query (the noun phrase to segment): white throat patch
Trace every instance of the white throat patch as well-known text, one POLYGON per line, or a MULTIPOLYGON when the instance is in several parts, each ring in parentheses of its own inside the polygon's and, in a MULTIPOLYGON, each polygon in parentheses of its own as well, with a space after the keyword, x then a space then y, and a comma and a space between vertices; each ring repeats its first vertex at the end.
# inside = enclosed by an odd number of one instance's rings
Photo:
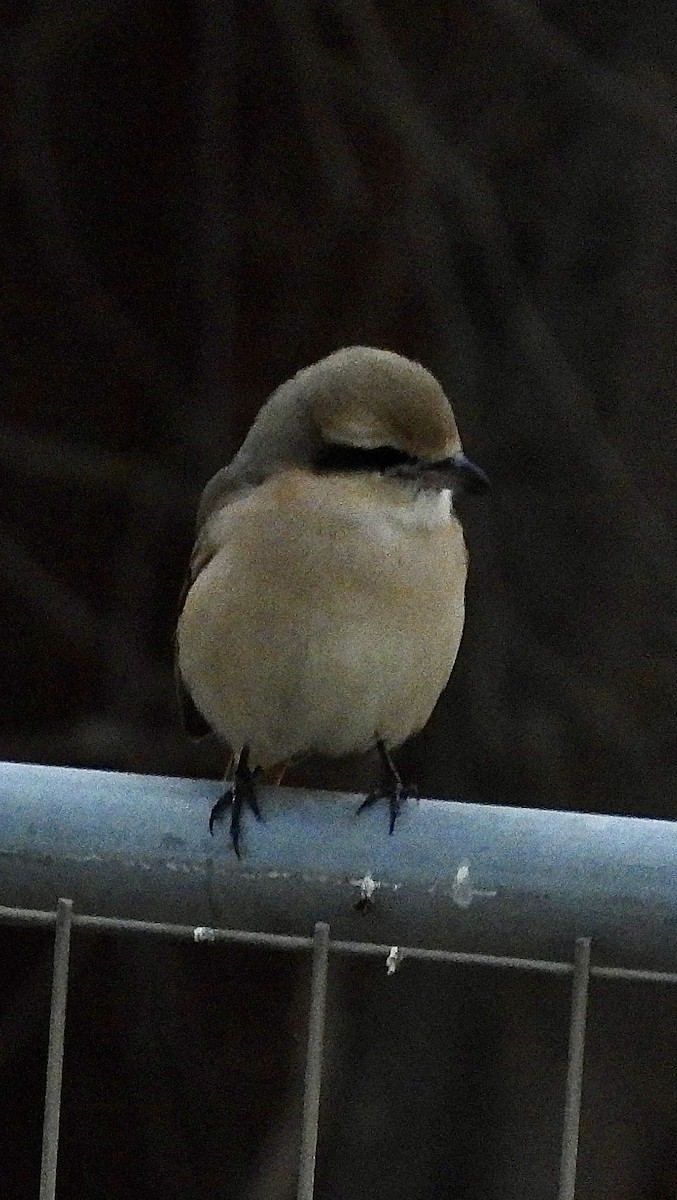
POLYGON ((442 490, 421 490, 416 492, 409 503, 388 505, 386 510, 389 519, 392 523, 411 528, 434 529, 450 521, 452 517, 451 504, 451 489, 442 490))
POLYGON ((451 510, 451 491, 446 489, 442 491, 428 491, 422 490, 416 493, 406 502, 388 502, 385 498, 371 504, 364 513, 367 528, 381 546, 394 547, 403 538, 436 530, 455 519, 451 510))

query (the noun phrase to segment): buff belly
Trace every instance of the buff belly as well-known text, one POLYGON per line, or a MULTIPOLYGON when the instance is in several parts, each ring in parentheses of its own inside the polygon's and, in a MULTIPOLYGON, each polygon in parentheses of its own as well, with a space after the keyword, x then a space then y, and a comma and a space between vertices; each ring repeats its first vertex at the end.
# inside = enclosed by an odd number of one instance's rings
POLYGON ((262 490, 225 518, 233 524, 218 530, 223 545, 191 585, 177 631, 179 669, 196 705, 221 738, 234 750, 248 744, 253 765, 267 766, 315 751, 335 757, 370 748, 378 736, 394 747, 425 725, 453 667, 461 638, 464 618, 465 550, 459 524, 451 517, 417 529, 408 512, 394 515, 358 497, 353 512, 344 492, 333 511, 328 505, 326 483, 319 502, 314 503, 314 481, 291 495, 262 490))

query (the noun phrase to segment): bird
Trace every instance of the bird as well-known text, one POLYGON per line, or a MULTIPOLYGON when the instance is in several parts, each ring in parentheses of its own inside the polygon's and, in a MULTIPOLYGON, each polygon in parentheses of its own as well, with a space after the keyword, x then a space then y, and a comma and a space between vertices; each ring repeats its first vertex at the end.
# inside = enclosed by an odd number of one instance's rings
POLYGON ((185 727, 196 738, 213 731, 231 752, 224 793, 211 810, 209 830, 230 811, 230 840, 239 859, 243 809, 261 819, 256 790, 260 780, 279 783, 288 765, 314 753, 336 758, 377 748, 382 779, 357 810, 387 799, 391 834, 403 803, 408 797, 391 752, 426 724, 454 666, 464 626, 467 551, 454 500, 460 492, 481 493, 489 487, 488 476, 465 455, 450 402, 439 382, 422 364, 389 350, 357 345, 341 348, 298 372, 274 391, 260 409, 236 456, 207 483, 198 506, 196 538, 182 595, 175 637, 176 678, 185 727))

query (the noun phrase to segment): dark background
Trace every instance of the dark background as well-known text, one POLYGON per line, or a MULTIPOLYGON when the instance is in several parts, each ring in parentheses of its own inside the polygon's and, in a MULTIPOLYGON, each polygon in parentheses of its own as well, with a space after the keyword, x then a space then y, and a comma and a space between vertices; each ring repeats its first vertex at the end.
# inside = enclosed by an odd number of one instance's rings
MULTIPOLYGON (((676 681, 677 226, 677 8, 671 0, 546 3, 264 0, 255 4, 145 0, 6 0, 0 6, 3 403, 0 412, 0 668, 3 685, 0 758, 148 772, 219 775, 223 759, 215 745, 192 746, 176 720, 170 642, 198 493, 209 475, 233 453, 267 392, 299 367, 351 341, 384 346, 417 357, 438 374, 453 401, 467 450, 493 477, 493 499, 466 514, 471 560, 466 635, 452 681, 427 731, 400 756, 422 793, 510 804, 673 817, 677 784, 676 681)), ((59 1197, 284 1199, 293 1194, 306 974, 295 963, 254 952, 96 943, 77 935, 68 1038, 59 1197)), ((474 972, 445 973, 411 964, 389 982, 372 966, 354 963, 336 969, 317 1200, 546 1200, 554 1194, 566 1042, 566 986, 474 972)), ((675 1200, 677 1193, 676 1005, 672 992, 596 984, 592 994, 580 1200, 675 1200)), ((0 1193, 5 1200, 36 1196, 50 947, 42 935, 0 934, 0 1193)), ((297 780, 363 786, 371 768, 310 765, 297 780)))

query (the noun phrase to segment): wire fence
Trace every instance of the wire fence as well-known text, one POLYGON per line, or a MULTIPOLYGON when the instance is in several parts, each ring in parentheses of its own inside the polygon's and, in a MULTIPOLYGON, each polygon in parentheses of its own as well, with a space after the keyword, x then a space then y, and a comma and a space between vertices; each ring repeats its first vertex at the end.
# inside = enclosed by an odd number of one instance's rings
POLYGON ((427 959, 449 964, 462 963, 572 976, 567 1066, 563 1089, 563 1112, 558 1200, 575 1200, 577 1163, 583 1083, 589 979, 637 980, 660 984, 677 984, 677 973, 595 965, 591 960, 592 946, 590 937, 576 938, 572 962, 552 961, 446 951, 332 939, 328 923, 317 921, 312 936, 286 936, 263 932, 140 921, 74 913, 72 900, 61 898, 54 912, 0 906, 0 922, 18 926, 51 927, 55 929, 39 1200, 56 1200, 59 1132, 68 993, 69 962, 72 933, 78 929, 94 930, 102 934, 127 934, 192 940, 201 944, 242 943, 312 954, 311 990, 307 1019, 307 1043, 298 1174, 297 1200, 312 1200, 314 1193, 315 1159, 318 1141, 327 984, 331 954, 352 954, 382 958, 387 974, 393 974, 407 958, 427 959))
MULTIPOLYGON (((512 1117, 548 1152, 512 1166, 513 1195, 586 1199, 615 1193, 620 1142, 605 1148, 600 1136, 623 1138, 624 1101, 642 1082, 652 1060, 668 1120, 676 1086, 671 1064, 672 995, 661 998, 660 987, 677 983, 677 824, 665 821, 426 800, 408 802, 392 838, 377 807, 358 817, 359 796, 283 788, 261 789, 262 822, 245 821, 242 861, 235 858, 226 827, 210 838, 206 817, 221 788, 217 782, 5 763, 0 773, 0 924, 10 927, 3 946, 10 996, 19 931, 56 931, 40 1200, 55 1196, 66 1000, 72 1017, 66 1047, 62 1195, 79 1194, 119 1145, 116 1103, 131 1103, 154 1147, 146 1194, 154 1196, 158 1175, 178 1194, 203 1194, 194 1180, 200 1122, 190 1106, 183 1126, 172 1115, 180 1095, 208 1094, 235 1118, 247 1087, 257 1090, 245 1050, 226 1036, 231 1018, 266 1038, 261 1022, 274 1012, 278 1045, 290 1020, 296 1046, 303 1020, 307 1025, 307 1071, 281 1087, 268 1135, 256 1129, 247 1145, 265 1166, 252 1175, 249 1160, 229 1143, 202 1176, 231 1196, 287 1200, 296 1184, 305 1200, 313 1195, 322 1056, 326 1059, 317 1196, 336 1185, 334 1143, 346 1143, 345 1095, 358 1124, 360 1108, 351 1091, 350 1039, 356 1038, 358 1084, 397 1104, 452 1180, 457 1169, 449 1139, 457 1129, 455 1056, 465 1050, 482 1064, 485 1038, 514 1038, 514 1019, 523 1021, 505 1070, 493 1058, 476 1092, 500 1076, 512 1117), (111 1085, 117 1098, 105 1107, 105 1136, 99 1113, 86 1111, 103 1054, 127 1063, 111 1085), (586 1039, 588 983, 611 1022, 603 1034, 620 1058, 608 1071, 600 1054, 598 1009, 586 1039), (100 1165, 72 1157, 83 1136, 82 1121, 91 1121, 90 1139, 107 1138, 100 1165), (268 951, 246 990, 238 946, 268 951), (223 1007, 225 1042, 213 1055, 208 996, 223 1007), (122 976, 100 977, 102 964, 123 939, 122 976), (171 1157, 177 1129, 196 1129, 197 1147, 171 1157), (285 975, 284 955, 298 986, 298 1003, 273 990, 285 975), (500 993, 506 1001, 464 1028, 462 1011, 490 1006, 500 993), (536 1120, 547 1114, 547 1133, 528 1130, 535 1094, 542 1097, 536 1120), (634 983, 650 987, 657 1003, 633 1006, 634 983), (310 1007, 304 1014, 304 960, 313 959, 310 1007), (565 1069, 566 988, 571 980, 568 1064, 565 1069), (382 1021, 380 1005, 392 995, 393 1027, 382 1021), (113 1004, 107 1017, 88 997, 89 990, 113 1004), (549 980, 560 981, 556 1010, 548 1007, 549 980), (69 989, 68 962, 71 933, 78 948, 69 989), (584 1165, 576 1170, 582 1100, 584 1165), (429 1129, 436 1105, 448 1136, 429 1129), (186 958, 186 974, 173 975, 168 961, 186 958), (142 1056, 155 1052, 168 1072, 157 1071, 142 1056), (620 1039, 614 1012, 630 1013, 620 1039), (377 977, 358 968, 359 961, 372 960, 377 977), (515 1011, 528 991, 535 1008, 515 1011), (165 1006, 156 1045, 157 1006, 165 1006), (415 965, 439 967, 424 978, 415 965), (145 982, 128 988, 136 968, 145 982), (227 961, 213 952, 231 946, 227 961), (324 1003, 329 960, 331 989, 324 1003)), ((375 1141, 363 1140, 357 1180, 386 1160, 392 1173, 379 1195, 425 1194, 407 1156, 392 1166, 407 1125, 392 1135, 380 1111, 372 1118, 375 1141)), ((26 1018, 32 975, 25 970, 24 992, 17 992, 2 1039, 9 1053, 19 1028, 25 1042, 40 1035, 26 1018)), ((481 1107, 462 1114, 460 1138, 482 1127, 481 1107)), ((26 1196, 39 1151, 22 1149, 26 1196)), ((36 1113, 43 1081, 34 1074, 29 1111, 36 1113)), ((652 1136, 648 1115, 640 1126, 642 1139, 652 1136)), ((122 1151, 133 1170, 134 1150, 122 1151)))

